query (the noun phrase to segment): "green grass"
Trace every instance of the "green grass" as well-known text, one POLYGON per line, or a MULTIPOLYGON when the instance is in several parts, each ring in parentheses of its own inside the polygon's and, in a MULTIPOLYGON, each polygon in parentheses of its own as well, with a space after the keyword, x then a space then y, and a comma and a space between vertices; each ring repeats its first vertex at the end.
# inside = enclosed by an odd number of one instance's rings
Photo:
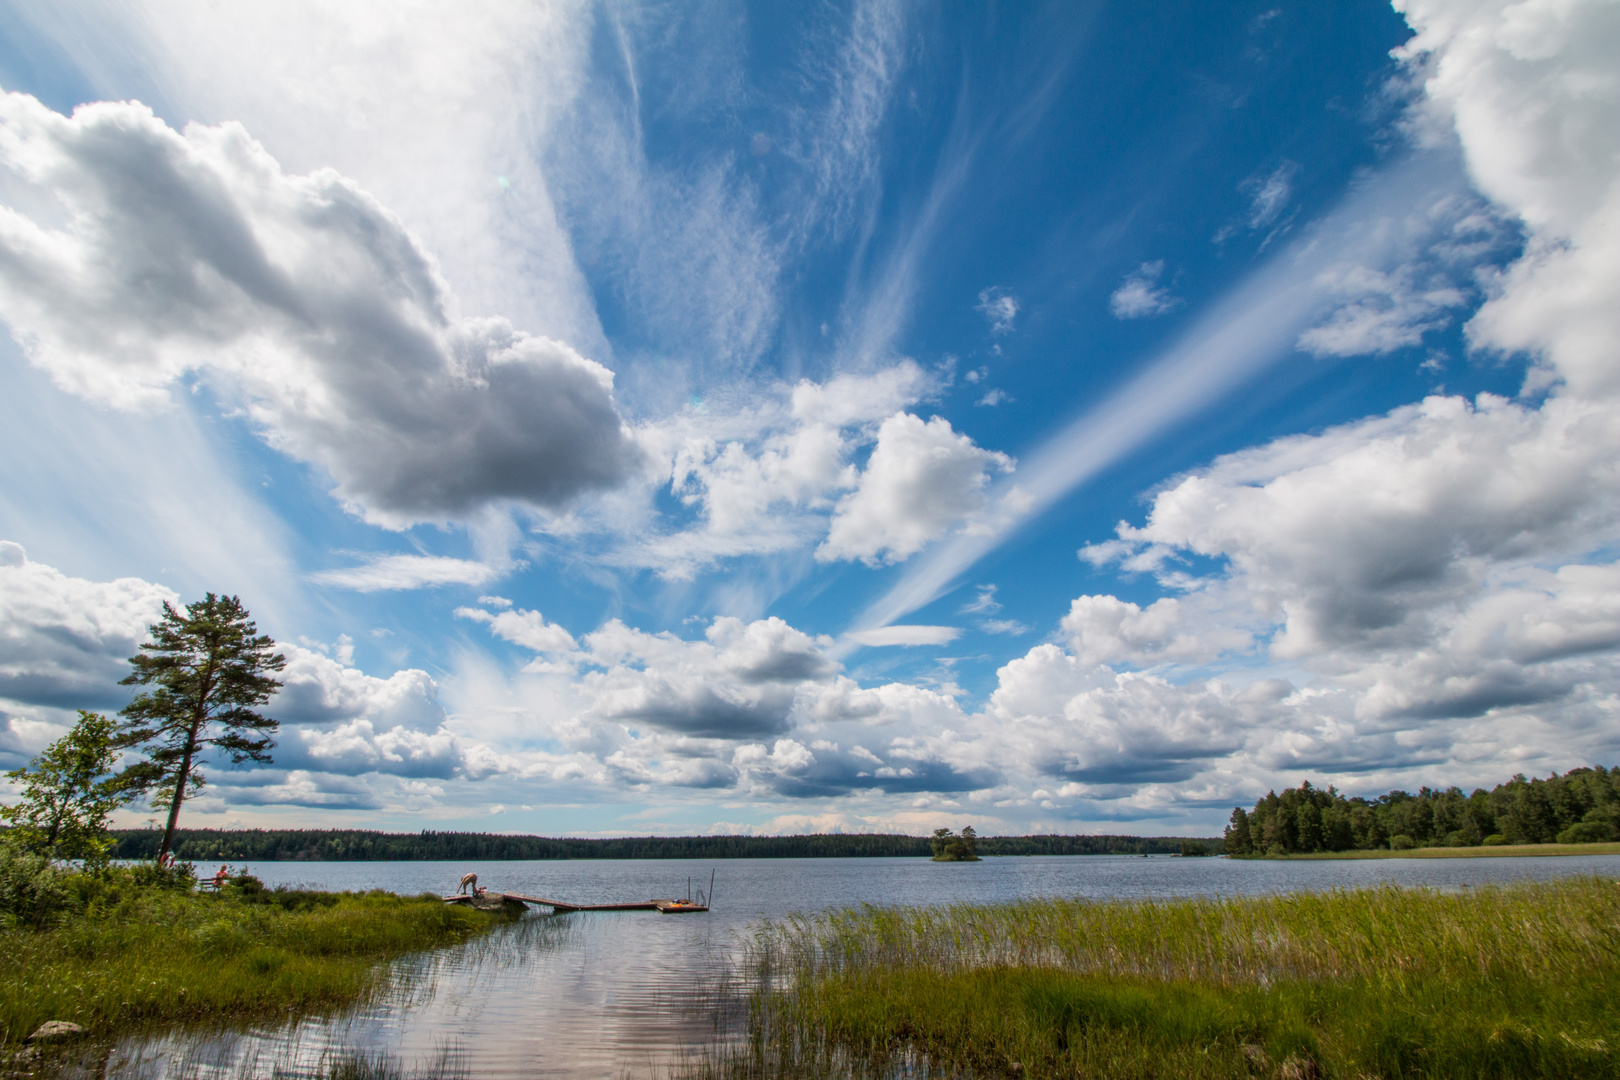
POLYGON ((0 929, 0 1045, 13 1045, 43 1021, 55 1019, 77 1022, 97 1038, 152 1024, 271 1018, 350 1005, 387 988, 386 961, 407 953, 464 941, 498 923, 501 918, 444 904, 438 897, 400 897, 388 894, 261 893, 254 897, 197 895, 156 888, 128 888, 64 916, 48 927, 0 929))
POLYGON ((1271 856, 1266 858, 1310 860, 1412 858, 1454 858, 1599 855, 1620 854, 1620 841, 1575 844, 1559 844, 1555 843, 1458 847, 1430 847, 1401 850, 1378 849, 1271 856))
POLYGON ((1612 1077, 1620 1069, 1620 889, 1613 880, 1584 879, 1447 893, 1392 888, 1226 900, 1088 902, 1063 900, 908 909, 862 908, 766 928, 753 951, 765 985, 753 1003, 752 1038, 689 1070, 712 1077, 885 1075, 900 1067, 922 1072, 1029 1078, 1108 1077, 1612 1077))

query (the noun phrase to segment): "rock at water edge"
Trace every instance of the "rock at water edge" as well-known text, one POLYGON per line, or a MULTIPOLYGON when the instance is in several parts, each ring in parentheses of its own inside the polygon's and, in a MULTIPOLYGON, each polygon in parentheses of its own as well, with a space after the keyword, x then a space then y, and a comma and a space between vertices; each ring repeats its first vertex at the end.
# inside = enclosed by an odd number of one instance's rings
POLYGON ((473 898, 472 905, 477 910, 493 912, 527 910, 527 905, 521 901, 503 894, 493 893, 486 893, 473 898))

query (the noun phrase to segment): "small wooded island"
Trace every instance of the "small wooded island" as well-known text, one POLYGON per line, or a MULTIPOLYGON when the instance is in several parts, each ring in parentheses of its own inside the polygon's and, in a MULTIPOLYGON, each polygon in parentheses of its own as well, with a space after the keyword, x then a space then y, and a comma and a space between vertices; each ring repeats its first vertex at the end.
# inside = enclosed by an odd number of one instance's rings
POLYGON ((977 834, 972 826, 965 826, 959 834, 954 834, 947 828, 936 829, 931 839, 932 861, 939 862, 959 862, 980 861, 980 857, 977 853, 977 834))

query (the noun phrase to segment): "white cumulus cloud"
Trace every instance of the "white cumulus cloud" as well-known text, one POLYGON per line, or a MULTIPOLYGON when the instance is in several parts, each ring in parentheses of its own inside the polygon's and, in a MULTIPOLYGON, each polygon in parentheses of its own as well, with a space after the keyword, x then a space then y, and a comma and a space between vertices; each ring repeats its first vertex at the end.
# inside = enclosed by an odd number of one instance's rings
POLYGON ((1620 224, 1620 84, 1613 59, 1620 48, 1620 8, 1603 0, 1396 0, 1417 34, 1402 50, 1423 71, 1428 104, 1456 128, 1471 176, 1481 192, 1519 218, 1529 234, 1526 252, 1493 284, 1491 296, 1467 326, 1476 347, 1535 353, 1575 390, 1610 393, 1620 385, 1620 224))
POLYGON ((162 617, 163 602, 178 603, 176 592, 133 577, 101 583, 68 576, 47 565, 29 561, 22 546, 10 541, 0 544, 0 698, 60 708, 102 708, 121 703, 129 695, 115 684, 130 672, 128 660, 146 639, 147 627, 162 617))
POLYGON ((883 422, 876 445, 854 491, 839 501, 826 539, 815 554, 819 560, 860 559, 871 565, 899 562, 952 529, 984 518, 991 509, 988 490, 991 472, 1011 473, 1014 461, 1005 454, 980 448, 968 436, 955 432, 948 421, 938 416, 926 422, 911 413, 898 413, 883 422))
POLYGON ((577 647, 575 640, 563 627, 546 621, 540 612, 518 608, 491 613, 477 608, 459 607, 454 611, 455 616, 489 624, 491 634, 538 653, 566 653, 574 651, 577 647))
POLYGON ((392 527, 461 518, 489 503, 507 500, 554 508, 585 492, 614 487, 640 466, 640 453, 613 405, 611 373, 563 343, 517 331, 500 318, 462 318, 435 265, 397 218, 355 184, 329 169, 292 177, 238 124, 173 130, 138 103, 87 105, 64 118, 25 94, 0 97, 0 160, 26 187, 29 199, 0 208, 0 311, 29 357, 65 389, 129 408, 160 401, 182 374, 197 373, 240 402, 272 446, 330 472, 338 498, 370 521, 392 527))

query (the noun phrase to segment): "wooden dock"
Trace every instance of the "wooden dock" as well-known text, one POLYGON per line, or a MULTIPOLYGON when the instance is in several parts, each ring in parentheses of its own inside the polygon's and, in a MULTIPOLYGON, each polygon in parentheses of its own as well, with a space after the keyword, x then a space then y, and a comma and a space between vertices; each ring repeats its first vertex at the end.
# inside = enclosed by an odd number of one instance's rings
POLYGON ((550 907, 554 912, 655 910, 667 914, 708 912, 708 906, 690 900, 674 899, 659 899, 637 902, 602 904, 578 904, 518 894, 487 892, 476 898, 467 894, 454 894, 442 897, 448 903, 467 903, 480 908, 502 906, 509 903, 550 907))

